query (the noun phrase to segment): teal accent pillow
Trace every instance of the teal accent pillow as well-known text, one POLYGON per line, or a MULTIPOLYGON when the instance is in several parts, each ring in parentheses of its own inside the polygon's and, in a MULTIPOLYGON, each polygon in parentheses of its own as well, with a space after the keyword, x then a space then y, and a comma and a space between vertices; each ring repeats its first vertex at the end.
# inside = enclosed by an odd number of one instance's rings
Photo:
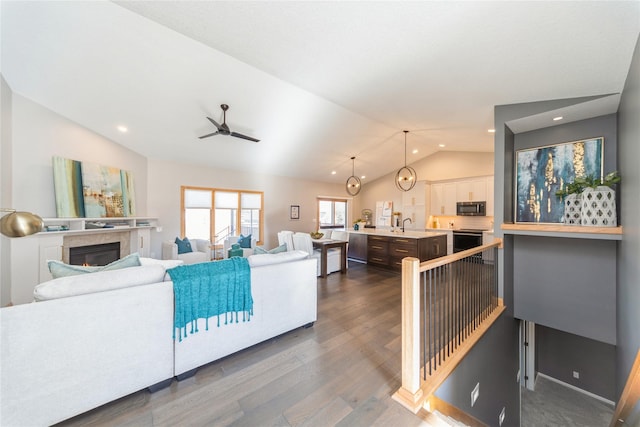
POLYGON ((54 260, 49 260, 47 263, 50 271, 54 279, 59 278, 101 271, 105 271, 114 270, 137 266, 141 265, 138 253, 134 253, 117 260, 105 266, 85 266, 66 264, 60 261, 54 260))
POLYGON ((238 240, 238 244, 240 244, 240 247, 243 248, 251 248, 251 240, 252 236, 250 233, 248 236, 244 236, 241 234, 238 240))
POLYGON ((270 250, 267 250, 262 247, 258 246, 254 249, 254 254, 274 254, 283 252, 287 252, 287 248, 286 244, 283 244, 279 246, 270 250))
POLYGON ((176 237, 175 242, 177 246, 178 252, 178 254, 181 254, 193 252, 191 244, 188 238, 186 237, 182 240, 176 237))

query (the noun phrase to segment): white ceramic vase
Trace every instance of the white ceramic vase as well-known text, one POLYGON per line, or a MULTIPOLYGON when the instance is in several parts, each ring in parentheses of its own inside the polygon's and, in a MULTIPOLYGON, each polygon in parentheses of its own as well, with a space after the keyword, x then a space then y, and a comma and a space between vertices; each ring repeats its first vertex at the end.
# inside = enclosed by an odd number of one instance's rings
POLYGON ((607 186, 599 186, 594 189, 590 188, 585 189, 582 194, 581 213, 581 225, 586 226, 609 227, 617 227, 616 201, 615 192, 616 191, 607 186))
POLYGON ((581 225, 581 207, 582 201, 581 194, 575 193, 566 196, 564 202, 564 225, 581 225))

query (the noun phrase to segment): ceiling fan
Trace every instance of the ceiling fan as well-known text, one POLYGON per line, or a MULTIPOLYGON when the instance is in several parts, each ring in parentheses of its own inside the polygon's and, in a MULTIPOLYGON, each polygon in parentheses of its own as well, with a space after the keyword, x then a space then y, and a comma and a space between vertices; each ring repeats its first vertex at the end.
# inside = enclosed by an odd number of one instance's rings
POLYGON ((244 139, 255 142, 259 142, 260 140, 246 135, 235 132, 231 132, 226 122, 226 112, 230 107, 226 104, 221 104, 221 108, 223 111, 223 123, 219 125, 216 121, 209 117, 205 117, 217 128, 217 131, 209 134, 198 137, 201 139, 217 135, 228 135, 244 139))

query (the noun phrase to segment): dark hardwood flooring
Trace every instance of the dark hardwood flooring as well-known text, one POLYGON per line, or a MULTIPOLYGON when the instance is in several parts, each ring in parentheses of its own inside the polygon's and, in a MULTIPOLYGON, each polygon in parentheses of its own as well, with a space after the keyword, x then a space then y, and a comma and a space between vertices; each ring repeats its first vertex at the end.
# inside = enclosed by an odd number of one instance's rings
POLYGON ((200 368, 196 375, 180 382, 174 381, 170 387, 156 392, 140 391, 64 422, 64 426, 94 425, 105 426, 330 426, 407 426, 430 425, 425 420, 428 415, 414 415, 392 400, 391 395, 400 387, 400 274, 350 262, 347 274, 334 273, 323 279, 318 278, 318 320, 313 327, 297 329, 200 368))

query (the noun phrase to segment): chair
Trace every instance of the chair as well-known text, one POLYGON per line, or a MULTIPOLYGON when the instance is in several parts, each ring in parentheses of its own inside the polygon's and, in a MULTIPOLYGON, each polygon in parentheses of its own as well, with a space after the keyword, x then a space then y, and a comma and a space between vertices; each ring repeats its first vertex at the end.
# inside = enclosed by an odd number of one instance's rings
MULTIPOLYGON (((321 276, 321 250, 314 250, 311 236, 307 233, 298 232, 293 234, 293 244, 295 250, 301 250, 308 253, 310 257, 317 259, 317 276, 321 276)), ((340 250, 329 250, 327 253, 327 274, 341 270, 341 255, 340 250)))
POLYGON ((283 231, 277 233, 278 241, 278 245, 286 244, 287 248, 287 251, 293 251, 295 250, 293 240, 293 236, 294 232, 292 231, 283 230, 283 231))
MULTIPOLYGON (((223 241, 223 258, 228 258, 228 251, 234 243, 238 243, 239 236, 230 236, 223 241)), ((243 248, 243 257, 247 257, 253 254, 257 243, 257 239, 252 236, 251 241, 251 248, 243 248)))
POLYGON ((182 260, 186 264, 192 264, 211 261, 211 244, 209 240, 201 239, 189 239, 193 251, 188 253, 178 254, 177 244, 174 242, 166 241, 162 243, 162 260, 182 260))
MULTIPOLYGON (((349 234, 347 231, 337 230, 333 230, 331 235, 333 240, 347 241, 348 242, 349 240, 349 234)), ((348 254, 348 243, 347 242, 346 248, 348 254)), ((333 250, 339 251, 341 249, 330 249, 333 250)), ((347 269, 348 267, 348 262, 347 264, 347 269)))
POLYGON ((349 233, 346 231, 337 230, 333 230, 331 237, 334 240, 349 241, 349 233))

